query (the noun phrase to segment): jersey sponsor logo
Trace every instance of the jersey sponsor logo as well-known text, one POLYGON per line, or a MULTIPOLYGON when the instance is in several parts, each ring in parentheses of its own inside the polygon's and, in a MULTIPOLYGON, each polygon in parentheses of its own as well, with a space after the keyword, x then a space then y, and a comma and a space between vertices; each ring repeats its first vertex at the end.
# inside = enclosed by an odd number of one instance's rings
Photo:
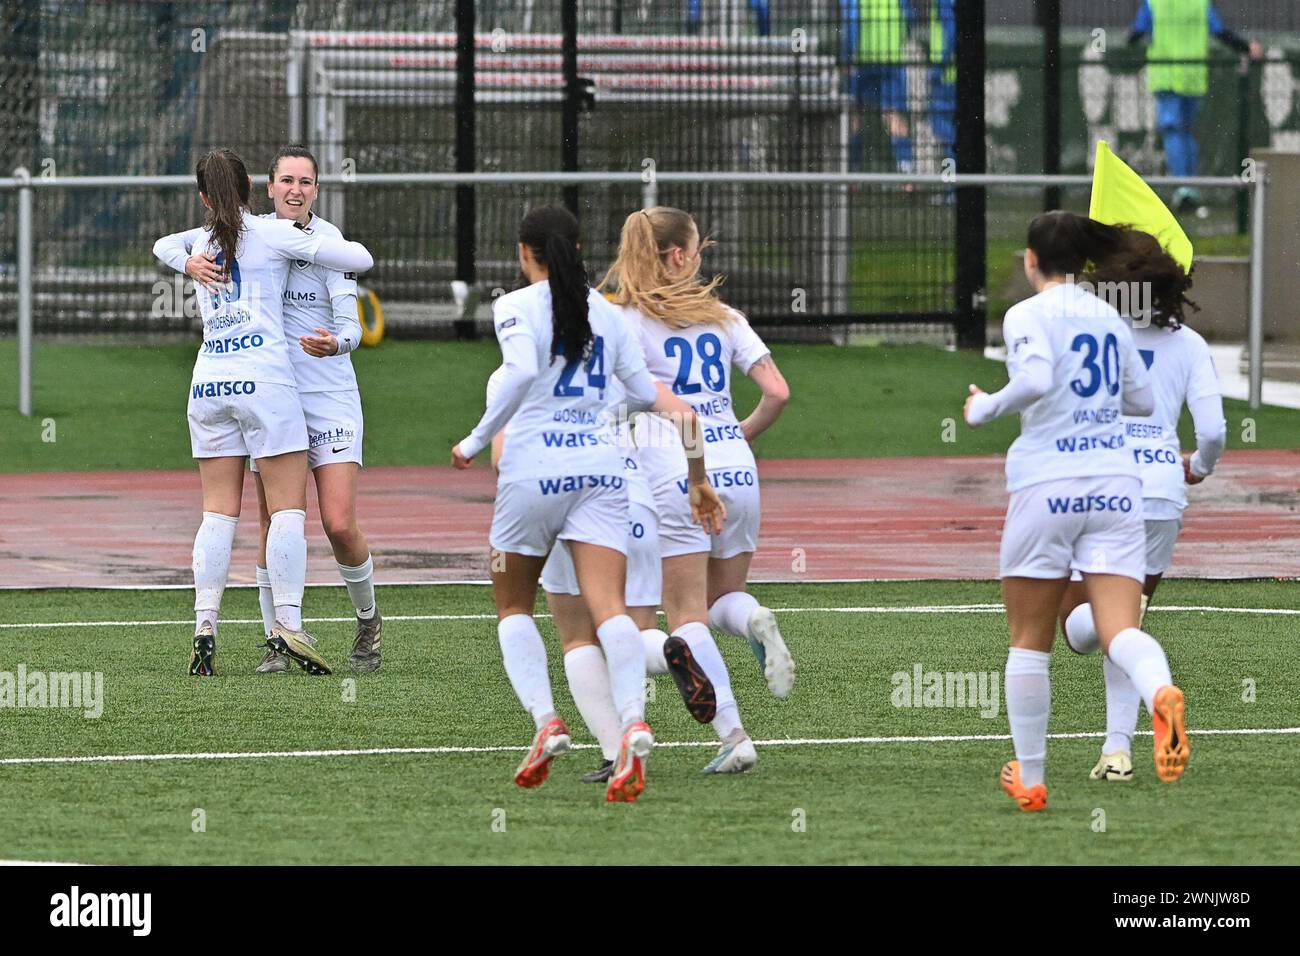
POLYGON ((589 433, 575 432, 571 433, 557 432, 543 432, 542 436, 545 446, 552 448, 574 448, 595 447, 610 443, 608 437, 589 433))
POLYGON ((1078 409, 1073 414, 1074 424, 1085 423, 1108 424, 1119 419, 1119 410, 1113 407, 1104 407, 1099 409, 1078 409))
MULTIPOLYGON (((715 489, 721 489, 737 487, 753 487, 757 485, 757 477, 754 470, 746 468, 714 471, 708 473, 708 479, 715 489)), ((676 483, 682 494, 687 493, 689 486, 689 479, 679 479, 676 483)))
POLYGON ((345 424, 322 432, 309 434, 309 447, 314 448, 327 444, 348 446, 354 442, 356 433, 354 427, 345 424))
POLYGON ((597 414, 589 410, 569 409, 562 409, 554 413, 552 420, 558 423, 572 423, 588 425, 594 425, 598 424, 597 414))
POLYGON ((1118 433, 1107 437, 1100 437, 1090 436, 1061 438, 1056 440, 1057 452, 1067 453, 1084 452, 1098 450, 1111 450, 1123 448, 1125 444, 1123 433, 1118 433))
POLYGON ((741 425, 729 425, 707 426, 703 428, 704 439, 706 443, 713 443, 731 440, 744 440, 744 434, 741 425))
POLYGON ((203 353, 208 354, 227 354, 261 347, 264 343, 264 337, 260 334, 256 333, 222 339, 208 340, 203 343, 203 353))
POLYGON ((571 493, 587 489, 607 488, 615 490, 622 489, 625 485, 625 481, 622 477, 603 475, 579 475, 560 478, 543 478, 538 481, 540 489, 544 495, 571 493))
POLYGON ((1049 497, 1047 501, 1050 514, 1102 512, 1111 512, 1130 513, 1133 508, 1133 501, 1129 496, 1111 495, 1087 495, 1075 497, 1049 497))
POLYGON ((1143 423, 1131 422, 1126 424, 1125 429, 1125 434, 1131 437, 1138 438, 1159 438, 1163 437, 1163 426, 1155 424, 1149 424, 1143 423))
POLYGON ((286 289, 283 295, 284 300, 291 303, 298 302, 315 302, 317 297, 315 292, 303 292, 286 289))
POLYGON ((191 395, 192 399, 221 397, 235 395, 253 395, 256 390, 256 382, 250 381, 224 381, 222 382, 196 383, 191 385, 191 395))
POLYGON ((1162 463, 1174 465, 1179 464, 1178 458, 1172 450, 1167 448, 1135 448, 1133 452, 1135 462, 1140 465, 1162 463))

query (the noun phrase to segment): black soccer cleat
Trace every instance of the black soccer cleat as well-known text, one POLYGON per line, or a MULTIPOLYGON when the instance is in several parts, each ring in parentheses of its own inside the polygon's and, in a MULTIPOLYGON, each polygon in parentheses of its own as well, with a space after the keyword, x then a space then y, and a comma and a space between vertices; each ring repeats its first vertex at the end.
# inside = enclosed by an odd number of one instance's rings
POLYGON ((664 643, 663 652, 671 675, 678 688, 688 711, 694 719, 703 724, 710 724, 716 716, 717 705, 715 688, 694 657, 687 643, 681 637, 671 636, 664 643))
POLYGON ((189 670, 190 675, 208 677, 215 676, 215 633, 211 623, 205 621, 198 630, 193 639, 192 654, 189 670))
POLYGON ((581 782, 599 784, 606 783, 613 774, 614 766, 614 761, 610 760, 604 760, 598 769, 582 774, 579 778, 581 782))

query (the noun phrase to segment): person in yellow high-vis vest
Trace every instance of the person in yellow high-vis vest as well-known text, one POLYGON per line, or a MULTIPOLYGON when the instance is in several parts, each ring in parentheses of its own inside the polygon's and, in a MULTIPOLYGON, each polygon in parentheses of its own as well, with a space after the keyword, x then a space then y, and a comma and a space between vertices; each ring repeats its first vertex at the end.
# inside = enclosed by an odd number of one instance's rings
MULTIPOLYGON (((1147 53, 1147 86, 1157 100, 1157 124, 1164 144, 1167 170, 1172 176, 1196 176, 1198 169, 1198 146, 1195 129, 1202 98, 1208 90, 1209 41, 1211 36, 1240 53, 1259 59, 1263 52, 1258 42, 1247 41, 1226 27, 1211 0, 1143 0, 1131 28, 1129 43, 1133 45, 1145 37, 1151 38, 1147 53)), ((1195 190, 1183 187, 1175 195, 1175 208, 1199 205, 1199 196, 1195 190)))
MULTIPOLYGON (((840 0, 844 60, 848 66, 848 90, 860 106, 873 106, 879 109, 888 132, 897 169, 903 173, 916 169, 909 120, 909 104, 907 86, 908 39, 910 26, 914 16, 910 0, 840 0)), ((855 112, 852 118, 852 137, 849 160, 851 169, 865 169, 861 114, 855 112)))
POLYGON ((956 75, 957 69, 955 57, 956 37, 956 0, 931 0, 930 7, 929 55, 931 64, 930 75, 930 105, 931 125, 940 148, 942 159, 953 158, 955 154, 956 124, 956 75))

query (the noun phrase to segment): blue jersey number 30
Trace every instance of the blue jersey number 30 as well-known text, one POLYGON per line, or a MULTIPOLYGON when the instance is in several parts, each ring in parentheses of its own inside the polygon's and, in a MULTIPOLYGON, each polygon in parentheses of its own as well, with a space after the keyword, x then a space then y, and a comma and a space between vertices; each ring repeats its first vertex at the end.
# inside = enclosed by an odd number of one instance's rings
POLYGON ((1088 398, 1096 393, 1104 382, 1109 396, 1118 395, 1120 387, 1120 363, 1117 337, 1113 334, 1106 334, 1100 349, 1094 336, 1085 333, 1076 335, 1071 344, 1071 351, 1083 352, 1082 371, 1087 374, 1087 379, 1077 378, 1070 383, 1072 390, 1081 397, 1088 398), (1100 367, 1097 361, 1100 352, 1100 367))

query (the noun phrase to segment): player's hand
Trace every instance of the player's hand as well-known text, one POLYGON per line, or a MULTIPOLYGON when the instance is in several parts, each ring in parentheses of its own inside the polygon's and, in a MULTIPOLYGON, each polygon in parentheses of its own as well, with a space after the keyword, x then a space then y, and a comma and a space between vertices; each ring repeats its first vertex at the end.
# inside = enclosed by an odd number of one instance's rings
POLYGON ((1192 452, 1184 452, 1182 458, 1183 467, 1185 480, 1188 485, 1195 485, 1201 483, 1205 480, 1203 476, 1196 476, 1192 470, 1191 466, 1192 452))
POLYGON ((472 464, 472 458, 467 458, 462 455, 458 444, 453 446, 452 451, 452 463, 455 468, 459 470, 464 470, 470 468, 472 464))
POLYGON ((689 499, 693 521, 711 534, 720 533, 726 516, 726 509, 716 490, 708 481, 703 481, 689 485, 689 499))
POLYGON ((324 357, 333 356, 338 353, 338 339, 326 329, 315 328, 316 336, 300 336, 300 345, 305 352, 314 357, 324 357))
POLYGON ((1251 40, 1249 46, 1249 55, 1251 60, 1257 61, 1262 59, 1264 54, 1262 44, 1257 40, 1251 40))
POLYGON ((216 265, 215 256, 210 253, 202 253, 191 256, 185 263, 185 273, 189 276, 198 284, 215 294, 220 293, 225 283, 225 277, 221 268, 216 265))
POLYGON ((963 408, 963 415, 966 422, 973 427, 979 427, 970 422, 970 407, 975 396, 984 393, 976 384, 969 384, 969 393, 965 401, 963 408))

